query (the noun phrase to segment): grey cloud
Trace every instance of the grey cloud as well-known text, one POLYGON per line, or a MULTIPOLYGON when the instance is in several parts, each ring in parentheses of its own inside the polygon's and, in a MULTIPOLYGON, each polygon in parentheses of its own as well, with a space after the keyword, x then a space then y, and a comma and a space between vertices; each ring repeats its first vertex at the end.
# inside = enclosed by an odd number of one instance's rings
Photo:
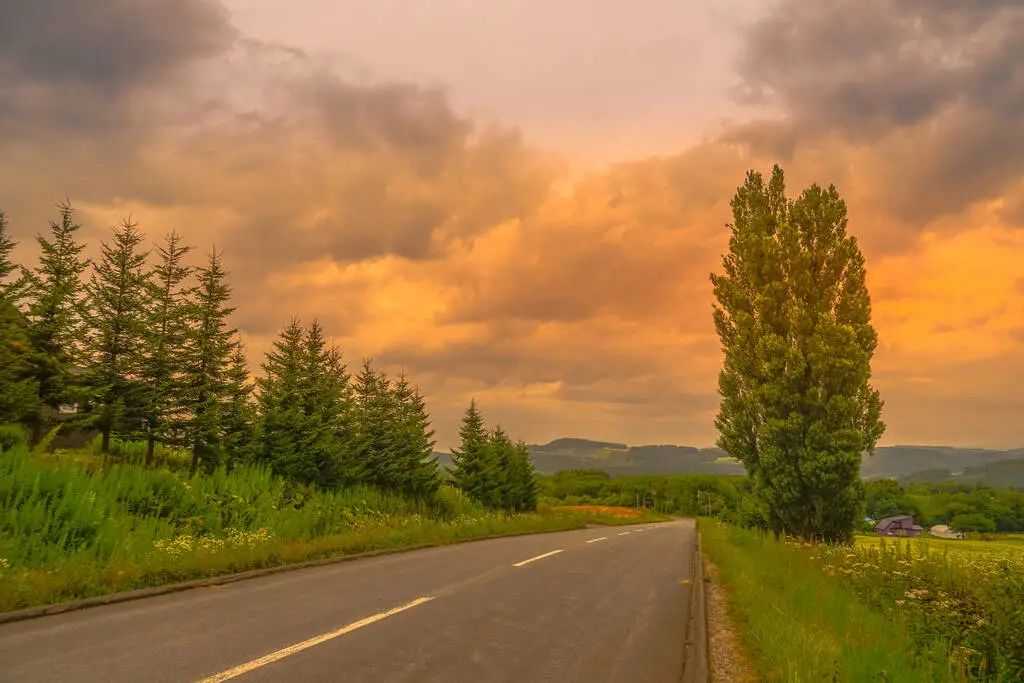
POLYGON ((942 0, 829 0, 813 3, 785 0, 771 14, 752 26, 740 64, 743 94, 780 104, 788 116, 783 123, 750 125, 734 130, 731 138, 745 141, 757 150, 788 156, 795 147, 819 135, 838 135, 857 145, 872 144, 892 177, 880 189, 881 197, 902 217, 915 221, 926 220, 997 194, 1024 173, 1024 120, 1019 116, 1024 100, 1024 5, 1010 0, 964 3, 942 0))
POLYGON ((225 10, 217 0, 14 0, 0 4, 0 61, 29 80, 64 84, 78 82, 104 88, 117 89, 160 76, 165 71, 197 58, 211 56, 226 50, 235 35, 225 10))

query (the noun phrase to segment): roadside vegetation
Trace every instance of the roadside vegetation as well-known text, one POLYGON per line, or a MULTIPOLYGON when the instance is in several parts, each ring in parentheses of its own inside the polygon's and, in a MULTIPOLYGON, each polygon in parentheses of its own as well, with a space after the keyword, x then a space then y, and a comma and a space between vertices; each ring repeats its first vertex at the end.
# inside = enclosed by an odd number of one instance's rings
MULTIPOLYGON (((579 528, 589 523, 619 524, 657 520, 650 512, 625 519, 611 510, 541 510, 518 513, 487 508, 452 486, 443 484, 428 498, 413 498, 367 486, 323 490, 276 476, 265 466, 247 466, 188 474, 188 454, 163 454, 165 462, 181 462, 177 469, 107 461, 85 451, 62 451, 49 455, 31 454, 23 443, 0 454, 0 611, 201 577, 367 551, 443 544, 490 536, 579 528)), ((145 443, 134 448, 144 453, 145 443)))

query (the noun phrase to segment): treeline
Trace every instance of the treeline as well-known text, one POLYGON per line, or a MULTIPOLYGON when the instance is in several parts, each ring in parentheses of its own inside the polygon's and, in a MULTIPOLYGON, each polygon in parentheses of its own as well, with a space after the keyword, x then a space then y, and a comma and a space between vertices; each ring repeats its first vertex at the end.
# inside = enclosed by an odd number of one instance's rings
POLYGON ((913 515, 918 523, 923 525, 946 524, 963 531, 998 532, 1024 532, 1024 491, 1020 490, 954 482, 902 484, 889 478, 865 482, 866 499, 865 514, 872 519, 880 519, 887 516, 907 514, 913 515))
MULTIPOLYGON (((145 464, 151 464, 158 446, 188 450, 192 472, 260 463, 292 481, 328 488, 365 484, 419 498, 433 497, 444 478, 433 453, 433 434, 423 395, 405 377, 391 378, 365 362, 356 376, 349 373, 338 349, 329 344, 319 323, 289 322, 261 363, 262 375, 253 383, 238 331, 230 326, 231 290, 221 256, 215 249, 200 267, 185 262, 191 250, 174 231, 150 252, 143 247, 144 236, 133 221, 122 222, 94 262, 86 259, 72 208, 61 204, 58 220, 50 223, 47 236, 38 236, 39 260, 34 268, 15 266, 6 218, 0 212, 0 422, 24 425, 34 444, 62 423, 99 432, 101 452, 110 452, 113 439, 145 441, 145 464)), ((457 467, 452 477, 467 493, 490 507, 520 510, 535 508, 533 471, 525 452, 498 431, 486 437, 489 477, 503 484, 481 488, 477 478, 464 476, 465 467, 457 467)), ((477 457, 478 445, 464 440, 465 464, 477 457)))

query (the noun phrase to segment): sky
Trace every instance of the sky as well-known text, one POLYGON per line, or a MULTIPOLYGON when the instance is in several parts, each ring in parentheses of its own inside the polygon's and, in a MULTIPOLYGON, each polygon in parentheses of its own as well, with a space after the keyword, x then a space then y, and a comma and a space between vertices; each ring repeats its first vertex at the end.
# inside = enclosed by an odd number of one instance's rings
POLYGON ((475 397, 489 421, 532 443, 570 435, 631 443, 713 444, 720 351, 711 318, 710 273, 718 268, 728 239, 729 200, 747 170, 784 166, 791 196, 811 183, 835 184, 849 205, 850 227, 865 253, 879 344, 872 377, 885 402, 883 443, 1024 447, 1024 132, 1024 7, 1012 0, 847 0, 752 2, 469 0, 294 0, 287 4, 262 0, 37 0, 0 5, 0 200, 25 263, 35 260, 33 241, 64 197, 73 201, 92 252, 129 213, 154 241, 175 228, 194 246, 197 261, 214 246, 224 251, 238 309, 235 315, 253 369, 289 318, 319 319, 353 367, 368 357, 390 373, 404 372, 425 391, 441 448, 452 446, 462 410, 475 397))

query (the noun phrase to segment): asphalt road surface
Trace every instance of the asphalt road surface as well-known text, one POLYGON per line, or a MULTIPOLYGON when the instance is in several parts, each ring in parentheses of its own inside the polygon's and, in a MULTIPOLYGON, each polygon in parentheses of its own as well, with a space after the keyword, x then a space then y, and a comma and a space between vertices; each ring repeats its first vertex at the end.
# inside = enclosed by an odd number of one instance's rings
POLYGON ((642 526, 613 527, 497 539, 363 559, 24 621, 0 625, 0 680, 98 682, 213 681, 442 681, 446 683, 498 681, 578 681, 679 682, 682 671, 695 531, 690 520, 642 526))

